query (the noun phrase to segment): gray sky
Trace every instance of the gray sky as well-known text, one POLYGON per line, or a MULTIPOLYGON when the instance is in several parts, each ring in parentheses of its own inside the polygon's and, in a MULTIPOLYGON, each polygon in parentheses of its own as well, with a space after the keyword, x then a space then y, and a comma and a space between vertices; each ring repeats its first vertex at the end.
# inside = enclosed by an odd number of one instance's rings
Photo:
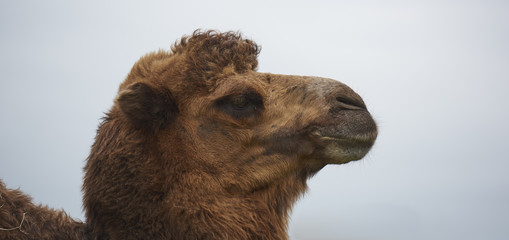
POLYGON ((352 240, 509 239, 509 160, 507 156, 509 128, 509 2, 503 1, 308 1, 82 1, 2 1, 0 7, 0 175, 10 188, 21 188, 38 202, 65 209, 74 217, 82 219, 81 198, 82 169, 101 117, 111 106, 119 84, 139 57, 156 49, 168 49, 175 40, 197 29, 239 30, 262 46, 259 68, 261 72, 329 77, 346 83, 363 96, 380 127, 379 139, 371 153, 362 161, 340 166, 328 166, 309 181, 310 191, 295 205, 289 231, 292 239, 348 239, 352 240))

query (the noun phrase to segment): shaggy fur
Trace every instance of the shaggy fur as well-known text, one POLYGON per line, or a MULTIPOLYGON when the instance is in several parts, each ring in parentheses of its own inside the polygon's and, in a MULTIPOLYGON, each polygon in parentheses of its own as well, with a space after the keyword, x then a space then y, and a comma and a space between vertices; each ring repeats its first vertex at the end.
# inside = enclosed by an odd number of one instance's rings
POLYGON ((30 197, 17 190, 12 190, 6 189, 4 184, 0 181, 0 239, 5 240, 14 239, 18 240, 29 239, 86 239, 85 228, 85 224, 77 221, 71 218, 63 211, 57 211, 44 206, 38 206, 33 204, 30 197))
POLYGON ((33 205, 28 197, 18 191, 1 188, 0 238, 23 239, 55 238, 78 239, 287 239, 288 216, 293 203, 305 192, 307 179, 328 164, 340 164, 360 159, 369 151, 377 135, 376 126, 361 98, 347 86, 334 80, 316 77, 290 76, 256 72, 259 48, 254 42, 244 39, 238 33, 196 32, 191 36, 183 38, 173 46, 171 52, 161 51, 143 56, 133 67, 127 78, 120 86, 118 95, 113 106, 100 125, 86 165, 83 189, 86 224, 73 221, 65 213, 33 205))

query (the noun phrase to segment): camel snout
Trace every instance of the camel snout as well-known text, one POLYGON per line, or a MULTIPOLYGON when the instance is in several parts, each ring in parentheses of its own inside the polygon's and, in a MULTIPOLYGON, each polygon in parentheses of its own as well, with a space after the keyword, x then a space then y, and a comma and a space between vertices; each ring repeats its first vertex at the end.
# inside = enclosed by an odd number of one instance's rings
POLYGON ((337 108, 345 110, 367 110, 367 106, 361 97, 355 91, 345 84, 335 80, 329 80, 328 87, 322 90, 325 90, 324 96, 325 94, 327 101, 331 108, 337 108))

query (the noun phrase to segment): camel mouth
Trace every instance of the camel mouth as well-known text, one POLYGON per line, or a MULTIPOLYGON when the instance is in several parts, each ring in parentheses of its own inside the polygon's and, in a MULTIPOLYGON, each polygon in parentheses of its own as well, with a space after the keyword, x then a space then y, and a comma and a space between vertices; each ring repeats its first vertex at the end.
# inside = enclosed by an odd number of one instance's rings
POLYGON ((332 136, 322 135, 318 132, 314 132, 310 134, 322 141, 335 141, 344 142, 357 143, 361 144, 364 143, 369 144, 373 144, 376 138, 376 132, 371 133, 369 134, 365 134, 347 137, 343 136, 332 136))
POLYGON ((342 110, 333 112, 324 117, 317 119, 317 122, 310 127, 308 132, 309 136, 315 144, 315 155, 327 164, 340 164, 362 159, 369 151, 377 138, 378 132, 376 123, 370 114, 367 110, 350 110, 346 111, 342 110))
POLYGON ((310 135, 314 140, 317 143, 318 149, 316 153, 326 164, 342 164, 361 159, 368 153, 374 144, 377 136, 377 131, 374 130, 368 133, 351 135, 350 136, 338 135, 324 135, 319 131, 313 131, 310 135))

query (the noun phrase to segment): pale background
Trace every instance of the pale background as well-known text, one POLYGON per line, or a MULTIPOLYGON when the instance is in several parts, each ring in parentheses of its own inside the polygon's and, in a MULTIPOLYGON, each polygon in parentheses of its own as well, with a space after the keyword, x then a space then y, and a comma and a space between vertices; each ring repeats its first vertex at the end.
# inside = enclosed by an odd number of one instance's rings
POLYGON ((289 232, 292 239, 339 239, 362 240, 509 239, 509 139, 509 1, 324 1, 79 1, 0 1, 0 176, 10 188, 19 188, 33 196, 34 201, 65 209, 74 217, 82 219, 81 198, 82 168, 101 118, 111 105, 119 84, 139 57, 150 51, 169 48, 176 39, 197 29, 239 30, 262 46, 259 71, 287 74, 324 76, 345 82, 363 96, 380 127, 380 135, 372 152, 362 161, 340 166, 328 166, 309 181, 310 191, 294 207, 289 232))

